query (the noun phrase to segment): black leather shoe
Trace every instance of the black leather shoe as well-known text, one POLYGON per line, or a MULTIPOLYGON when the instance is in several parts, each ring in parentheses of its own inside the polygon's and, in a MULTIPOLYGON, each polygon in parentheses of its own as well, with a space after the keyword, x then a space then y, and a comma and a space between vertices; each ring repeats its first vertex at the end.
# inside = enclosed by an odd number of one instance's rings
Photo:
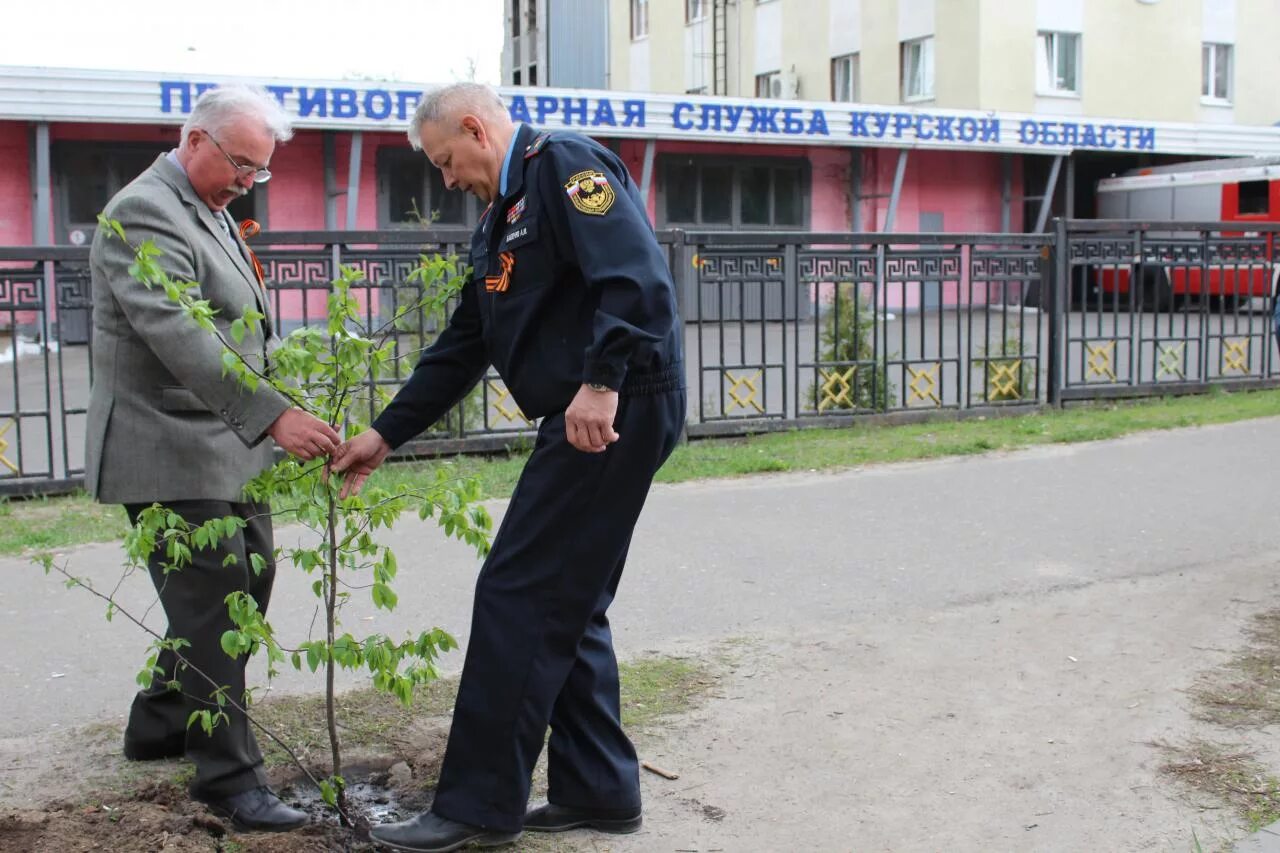
POLYGON ((185 750, 185 736, 157 741, 137 741, 126 734, 123 743, 123 754, 126 759, 133 761, 149 761, 183 757, 185 750))
POLYGON ((219 799, 196 798, 218 816, 229 819, 236 828, 243 831, 283 832, 299 828, 309 823, 310 819, 307 813, 285 805, 267 786, 262 786, 219 799))
POLYGON ((514 833, 490 830, 452 821, 428 811, 408 821, 383 825, 372 828, 370 834, 373 840, 384 847, 399 851, 411 851, 415 853, 447 853, 469 845, 481 847, 494 847, 516 841, 522 834, 518 831, 514 833))
POLYGON ((607 833, 624 834, 636 832, 642 827, 642 814, 640 808, 616 810, 610 809, 582 809, 560 806, 549 803, 532 810, 526 814, 524 826, 526 830, 544 832, 559 832, 579 828, 588 828, 607 833))

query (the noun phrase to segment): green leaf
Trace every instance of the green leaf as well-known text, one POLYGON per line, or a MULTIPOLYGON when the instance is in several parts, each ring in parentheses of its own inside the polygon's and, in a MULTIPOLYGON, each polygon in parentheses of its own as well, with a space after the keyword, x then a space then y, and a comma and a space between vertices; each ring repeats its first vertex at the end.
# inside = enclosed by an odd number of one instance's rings
POLYGON ((233 630, 228 630, 223 633, 221 637, 221 646, 224 652, 230 657, 235 658, 239 656, 241 649, 241 634, 233 630))
POLYGON ((375 583, 372 588, 372 596, 375 606, 388 610, 393 610, 398 602, 398 596, 388 585, 381 583, 375 583))

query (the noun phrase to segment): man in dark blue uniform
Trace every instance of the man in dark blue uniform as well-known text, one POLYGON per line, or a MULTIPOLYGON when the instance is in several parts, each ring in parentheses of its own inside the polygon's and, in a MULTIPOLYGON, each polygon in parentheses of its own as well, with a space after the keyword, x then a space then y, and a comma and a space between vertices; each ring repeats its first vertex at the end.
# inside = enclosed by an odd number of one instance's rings
POLYGON ((447 186, 467 190, 490 203, 471 241, 472 274, 447 328, 424 353, 411 378, 368 430, 345 443, 335 455, 334 471, 345 472, 344 494, 357 490, 391 450, 423 431, 455 405, 493 364, 526 417, 541 419, 536 443, 477 582, 472 625, 450 736, 432 809, 412 820, 373 829, 374 840, 399 850, 450 851, 470 843, 495 845, 516 839, 522 829, 556 831, 582 826, 620 833, 640 829, 641 811, 637 754, 620 725, 618 672, 606 612, 615 595, 634 528, 654 475, 678 441, 685 417, 681 332, 671 274, 634 184, 620 159, 592 140, 569 132, 542 133, 514 123, 495 91, 477 84, 457 84, 425 94, 411 125, 409 138, 441 170, 447 186), (525 814, 531 778, 549 724, 547 804, 525 814))

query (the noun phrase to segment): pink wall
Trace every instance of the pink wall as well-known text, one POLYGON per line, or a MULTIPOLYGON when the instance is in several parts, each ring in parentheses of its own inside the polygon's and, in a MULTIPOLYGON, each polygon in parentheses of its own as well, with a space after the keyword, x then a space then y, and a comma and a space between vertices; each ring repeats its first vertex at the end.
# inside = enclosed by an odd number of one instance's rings
MULTIPOLYGON (((268 185, 268 227, 272 230, 315 230, 325 228, 325 204, 322 132, 299 132, 288 142, 279 146, 271 161, 272 178, 268 185)), ((339 225, 345 213, 345 195, 338 198, 339 225)), ((341 162, 341 188, 345 191, 346 159, 341 162)))
MULTIPOLYGON (((884 196, 863 202, 862 230, 880 230, 886 213, 898 153, 894 150, 659 141, 656 154, 798 157, 808 159, 811 171, 810 230, 847 231, 852 227, 851 156, 856 153, 863 157, 863 194, 884 196)), ((941 212, 946 231, 999 231, 1001 213, 1001 175, 999 154, 911 151, 895 225, 897 231, 917 231, 921 212, 941 212)), ((303 130, 278 149, 272 161, 273 177, 268 189, 268 225, 273 230, 309 230, 325 228, 323 133, 303 130)), ((32 202, 28 167, 28 122, 0 122, 0 161, 8 167, 0 170, 0 244, 21 245, 31 242, 32 202)), ((382 146, 401 148, 408 146, 402 133, 370 133, 363 138, 357 228, 374 229, 378 224, 377 151, 382 146)), ((51 140, 76 139, 177 143, 177 127, 66 123, 51 124, 51 140)), ((338 226, 345 227, 347 177, 351 135, 339 132, 335 138, 335 154, 338 226)), ((627 139, 620 144, 621 155, 637 184, 642 174, 645 142, 627 139)), ((657 219, 657 164, 646 203, 651 220, 657 219)), ((1013 199, 1021 199, 1020 158, 1014 157, 1013 199)), ((1012 205, 1011 231, 1022 228, 1022 204, 1012 205)))
MULTIPOLYGON (((272 230, 317 230, 325 228, 325 202, 323 144, 323 133, 316 131, 298 132, 290 141, 279 148, 273 160, 269 207, 269 225, 272 230)), ((365 133, 362 142, 356 229, 374 229, 378 227, 377 184, 377 152, 380 147, 409 148, 404 134, 365 133)), ((337 225, 340 229, 346 226, 347 188, 352 137, 344 132, 335 136, 335 177, 337 225)))
POLYGON ((849 150, 833 148, 814 148, 809 151, 811 171, 811 191, 810 230, 844 232, 851 228, 852 218, 852 198, 850 185, 851 171, 851 159, 849 150))
MULTIPOLYGON (((895 218, 894 231, 919 231, 921 212, 942 213, 942 230, 956 232, 1000 232, 1002 187, 1001 155, 974 152, 911 151, 908 157, 902 192, 895 218)), ((864 162, 864 195, 884 196, 863 202, 863 230, 881 231, 887 214, 898 154, 895 149, 868 149, 864 162)), ((1010 231, 1020 231, 1022 223, 1020 158, 1015 156, 1013 162, 1012 204, 1010 231)))
MULTIPOLYGON (((325 205, 322 133, 304 130, 278 148, 271 162, 273 176, 269 185, 268 220, 272 230, 323 230, 325 205)), ((28 122, 0 122, 0 161, 7 166, 0 170, 0 245, 26 245, 32 241, 32 197, 28 165, 28 122)), ((55 123, 50 126, 50 140, 92 140, 106 142, 156 142, 177 146, 180 133, 178 127, 68 123, 55 123)), ((403 134, 366 133, 363 139, 358 207, 358 229, 377 228, 377 187, 376 160, 378 146, 408 147, 403 134)), ((342 132, 336 136, 335 150, 338 226, 345 227, 347 181, 351 136, 342 132)))
POLYGON ((33 203, 28 149, 29 125, 24 122, 0 121, 0 162, 6 166, 0 170, 0 245, 29 245, 33 242, 32 207, 33 203))

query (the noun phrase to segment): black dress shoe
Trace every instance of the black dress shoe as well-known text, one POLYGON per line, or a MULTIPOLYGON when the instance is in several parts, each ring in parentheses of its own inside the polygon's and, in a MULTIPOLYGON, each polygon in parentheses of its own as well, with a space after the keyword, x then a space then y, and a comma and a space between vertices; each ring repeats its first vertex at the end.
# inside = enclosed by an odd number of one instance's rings
POLYGON ((545 832, 559 832, 577 828, 588 828, 607 833, 622 834, 637 832, 642 826, 641 808, 623 809, 583 809, 559 806, 549 803, 532 810, 526 814, 524 826, 526 830, 545 832))
POLYGON ((411 820, 374 827, 369 833, 375 842, 390 849, 415 853, 447 853, 469 845, 481 847, 494 847, 516 841, 522 833, 490 830, 452 821, 427 810, 411 820))
POLYGON ((267 786, 262 786, 219 799, 196 798, 218 816, 229 819, 236 828, 243 831, 283 832, 299 828, 310 822, 309 814, 285 805, 267 786))
POLYGON ((141 741, 133 739, 126 733, 123 744, 123 754, 126 759, 133 761, 149 761, 183 757, 185 751, 185 736, 170 738, 158 741, 141 741))

